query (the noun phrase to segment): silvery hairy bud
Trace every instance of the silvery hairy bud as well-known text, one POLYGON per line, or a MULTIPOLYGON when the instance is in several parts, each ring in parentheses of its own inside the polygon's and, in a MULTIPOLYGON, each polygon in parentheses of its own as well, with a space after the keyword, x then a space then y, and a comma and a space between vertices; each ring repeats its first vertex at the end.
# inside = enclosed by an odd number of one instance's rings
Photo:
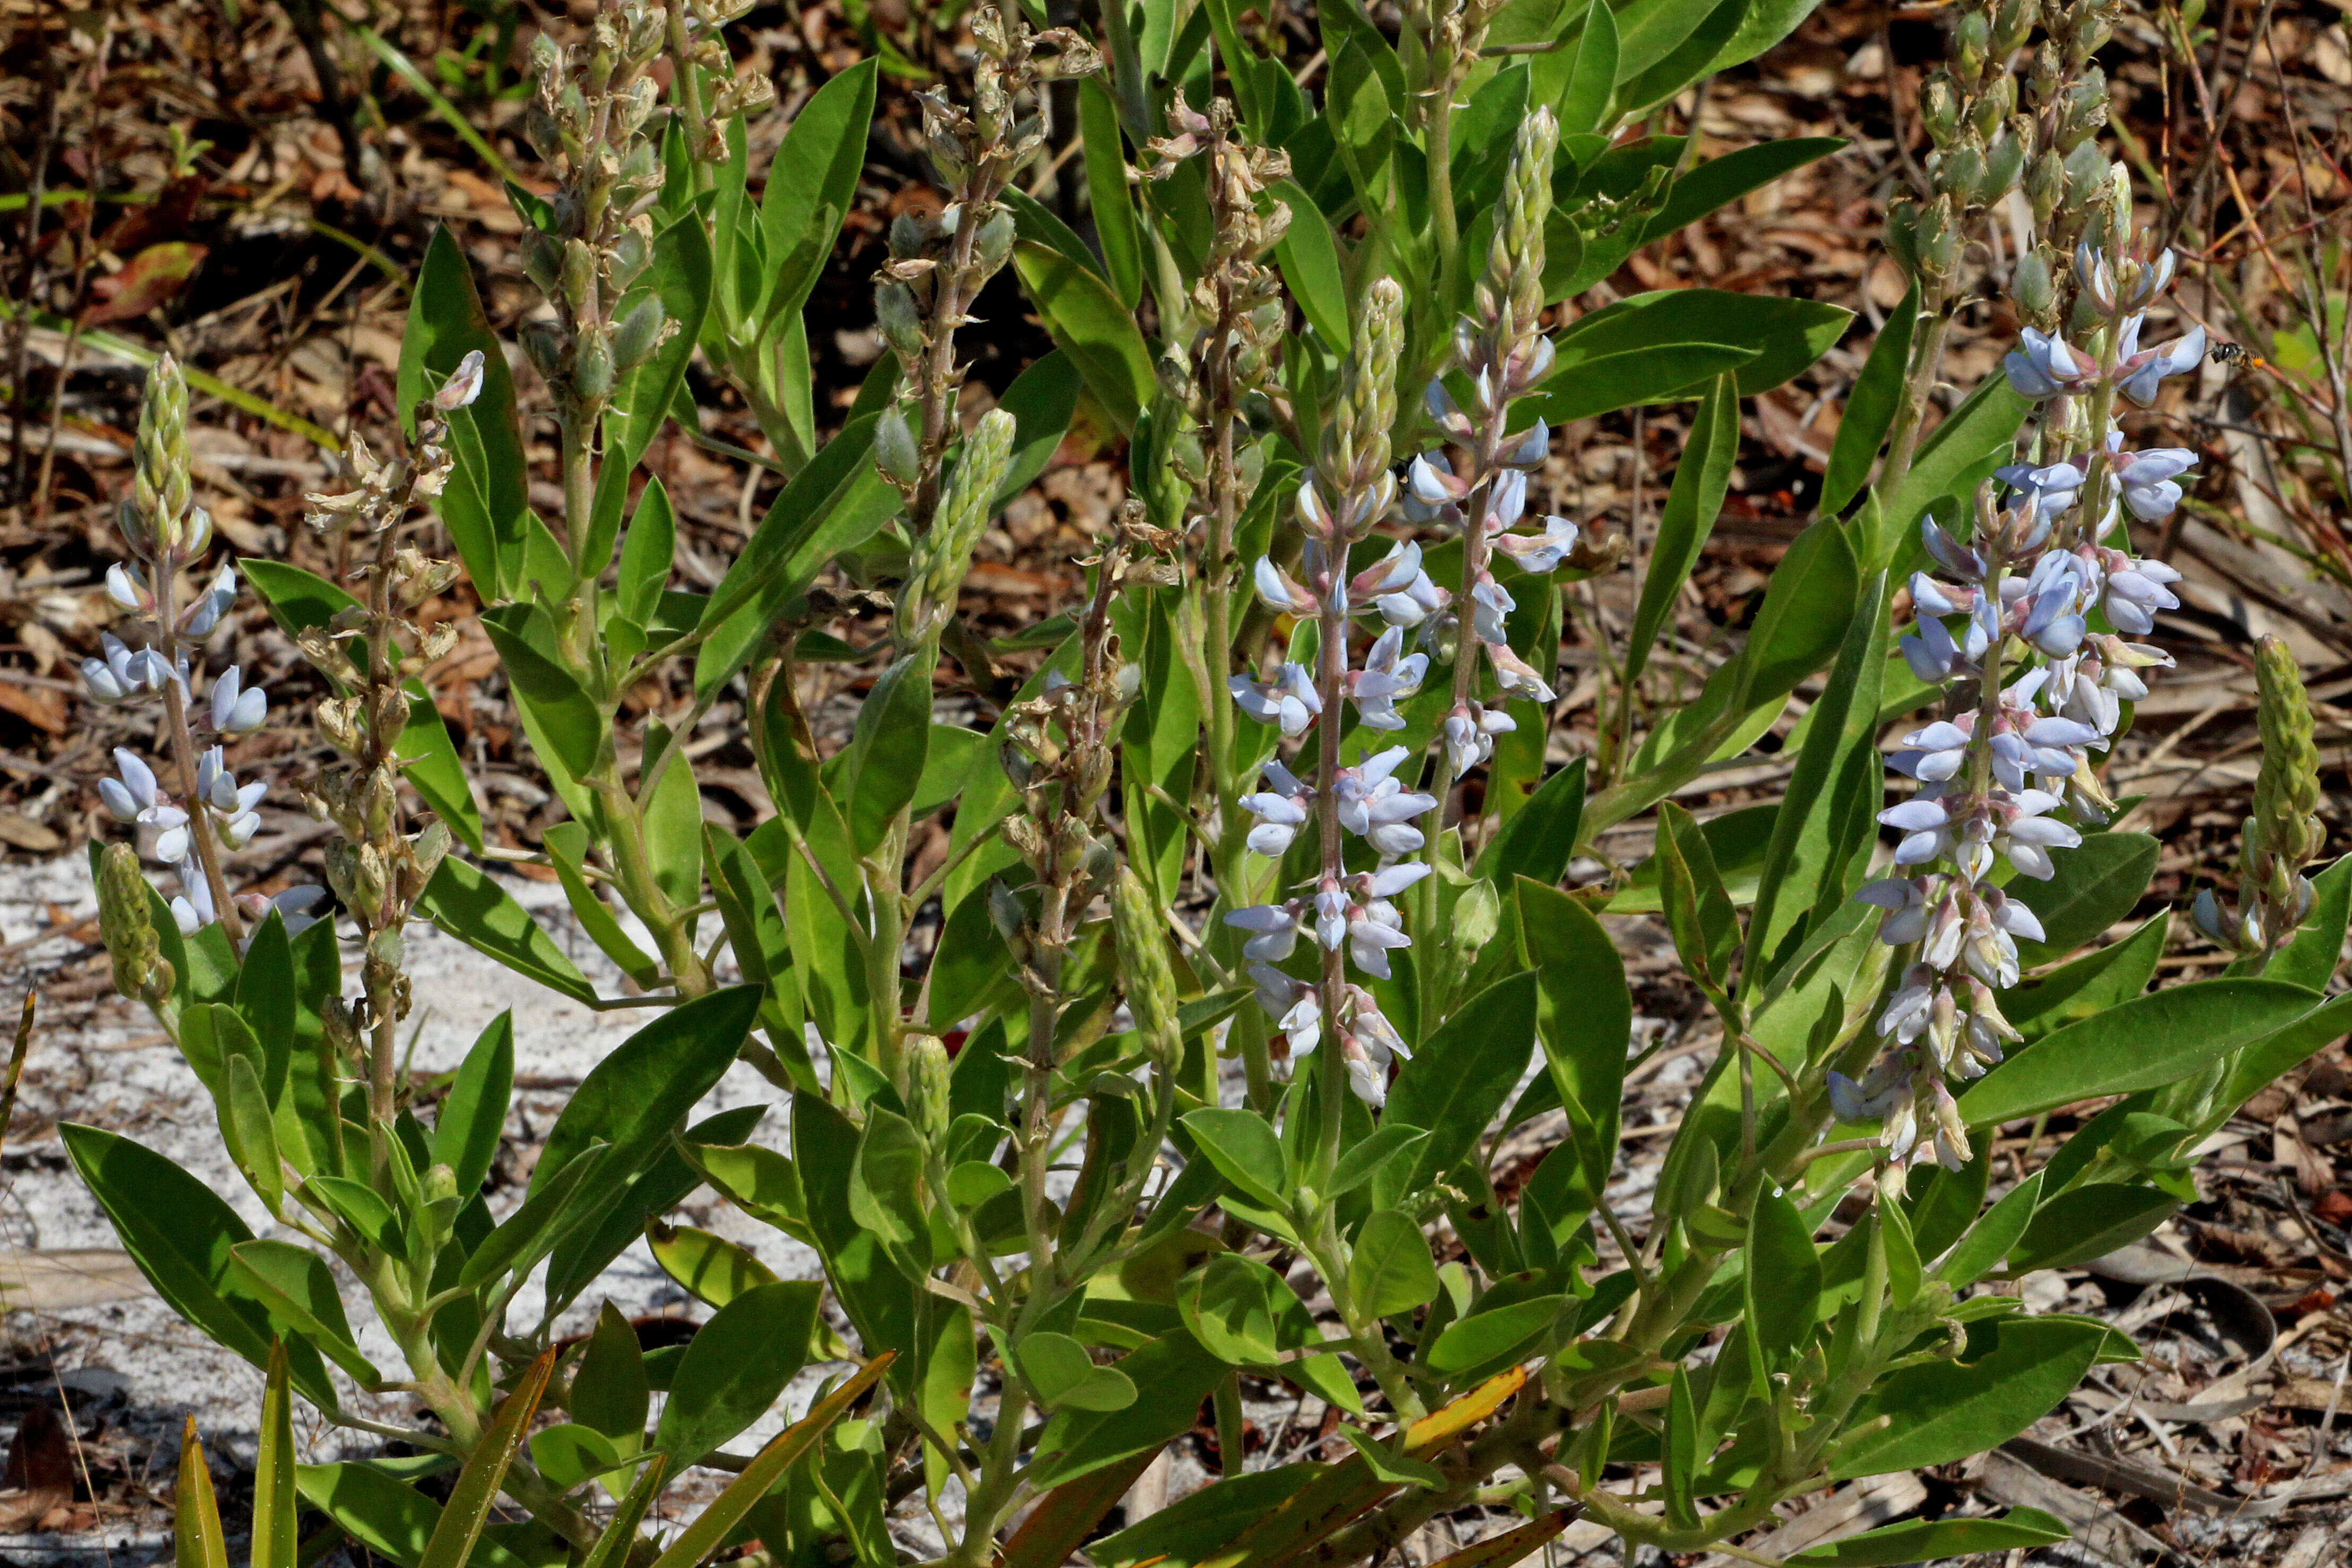
POLYGON ((552 320, 536 319, 523 322, 518 329, 518 338, 527 359, 542 378, 551 382, 558 379, 562 370, 567 337, 562 326, 552 320))
POLYGON ((2004 0, 1995 11, 1991 29, 1993 52, 2007 57, 2023 46, 2039 18, 2040 7, 2036 0, 2004 0))
POLYGON ((1948 284, 1954 273, 1962 237, 1959 225, 1949 196, 1941 196, 1921 213, 1917 235, 1919 267, 1923 276, 1939 285, 1948 284))
POLYGON ((2046 246, 2038 246, 2021 257, 2012 273, 2011 292, 2026 315, 2036 319, 2045 319, 2055 308, 2056 298, 2053 275, 2046 246))
POLYGON ((875 301, 877 324, 887 344, 903 358, 910 359, 921 353, 927 343, 919 310, 910 289, 904 283, 893 280, 877 285, 875 301))
POLYGON ((430 823, 413 838, 411 854, 418 887, 407 895, 412 898, 421 894, 424 883, 430 882, 453 844, 453 834, 446 825, 436 821, 430 823))
POLYGON ((1971 131, 1958 138, 1941 153, 1935 172, 1935 184, 1940 194, 1973 201, 1984 183, 1985 162, 1982 150, 1971 131))
POLYGON ((583 329, 572 379, 573 391, 584 402, 598 402, 609 396, 614 384, 615 368, 612 345, 602 329, 592 324, 583 329))
POLYGON ((649 294, 614 327, 612 337, 612 350, 616 371, 626 372, 642 363, 663 340, 668 318, 659 296, 649 294))
MULTIPOLYGON (((992 923, 1017 962, 1025 961, 1030 949, 1028 933, 1030 915, 1017 895, 999 878, 992 878, 986 889, 987 908, 992 923)), ((1026 820, 1015 818, 1007 822, 1026 820)))
POLYGON ((522 265, 527 277, 542 294, 552 297, 559 287, 565 248, 562 242, 534 227, 526 228, 520 246, 522 265))
POLYGON ((1956 20, 1953 36, 1953 54, 1964 77, 1971 80, 1980 80, 1988 63, 1987 57, 1990 44, 1990 22, 1981 11, 1963 11, 1956 20))
POLYGON ((625 291, 640 277, 652 259, 653 241, 652 225, 648 218, 641 214, 623 228, 608 253, 608 271, 611 287, 617 292, 625 291))
POLYGON ((2026 142, 2018 136, 2005 131, 1990 145, 1985 155, 1983 172, 1976 192, 1978 202, 1986 205, 1996 204, 2016 187, 2024 164, 2026 142))
POLYGON ((908 1038, 906 1057, 908 1082, 905 1099, 910 1122, 926 1141, 938 1147, 944 1139, 950 1124, 950 1080, 952 1063, 942 1040, 931 1034, 916 1034, 908 1038))
POLYGON ((587 312, 595 281, 595 258, 590 247, 577 237, 565 241, 558 287, 560 298, 575 317, 587 312))
POLYGON ((372 771, 363 788, 361 802, 361 814, 364 831, 371 837, 381 837, 390 831, 397 810, 398 794, 396 777, 390 766, 383 765, 372 771))
POLYGON ((2025 179, 2024 190, 2038 229, 2047 229, 2066 189, 2067 176, 2063 161, 2054 150, 2044 150, 2036 159, 2025 179))
POLYGON ((1013 213, 1007 208, 999 208, 982 224, 975 238, 974 253, 979 266, 986 273, 992 274, 1002 268, 1009 258, 1014 242, 1016 230, 1013 213))
POLYGON ((1119 976, 1136 1027, 1155 1066, 1164 1071, 1172 1070, 1180 1058, 1181 1044, 1175 977, 1154 901, 1132 869, 1121 869, 1113 884, 1111 902, 1119 976))
POLYGON ((903 487, 917 485, 921 472, 916 435, 902 407, 894 402, 879 415, 875 428, 874 447, 877 465, 886 477, 903 487))
POLYGON ((1980 137, 1990 140, 1997 129, 2013 111, 2016 104, 2016 89, 2013 76, 2001 75, 1970 106, 1969 123, 1980 137))

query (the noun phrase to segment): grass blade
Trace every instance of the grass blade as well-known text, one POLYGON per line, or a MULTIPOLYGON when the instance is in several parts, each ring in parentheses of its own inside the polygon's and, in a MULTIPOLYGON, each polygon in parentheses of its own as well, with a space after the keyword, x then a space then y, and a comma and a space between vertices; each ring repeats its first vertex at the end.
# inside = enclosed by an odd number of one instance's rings
POLYGON ((483 135, 434 86, 404 52, 367 26, 358 26, 353 29, 386 66, 416 90, 438 118, 442 119, 470 148, 474 150, 501 180, 520 183, 515 171, 483 135))
POLYGON ((545 1391, 558 1353, 551 1348, 541 1354, 508 1397, 459 1475, 419 1563, 419 1568, 461 1568, 469 1558, 512 1458, 545 1391))
POLYGON ((812 1407, 806 1416, 773 1438, 654 1563, 651 1568, 693 1568, 719 1546, 730 1531, 767 1493, 788 1469, 814 1447, 824 1432, 885 1372, 896 1353, 884 1352, 812 1407))

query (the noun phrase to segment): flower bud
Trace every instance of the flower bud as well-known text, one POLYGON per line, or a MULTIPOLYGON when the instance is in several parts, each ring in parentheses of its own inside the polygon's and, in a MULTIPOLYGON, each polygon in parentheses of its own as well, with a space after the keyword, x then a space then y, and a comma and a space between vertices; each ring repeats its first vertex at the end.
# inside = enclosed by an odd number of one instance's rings
POLYGON ((2012 273, 2011 291, 2017 303, 2029 318, 2041 320, 2055 308, 2056 297, 2053 276, 2046 247, 2038 246, 2020 258, 2012 273))
POLYGON ((612 350, 616 371, 624 373, 640 365, 668 335, 664 329, 670 324, 659 296, 649 294, 614 327, 612 337, 612 350))
POLYGON ((592 326, 583 330, 572 375, 572 389, 583 402, 600 403, 610 395, 614 383, 615 367, 612 345, 601 329, 592 326))
POLYGON ((979 266, 986 273, 992 274, 1003 267, 1010 256, 1015 236, 1015 221, 1009 208, 998 208, 980 227, 975 238, 974 253, 979 266))
POLYGON ((150 888, 140 870, 137 853, 128 843, 110 842, 101 853, 97 879, 102 941, 112 961, 114 985, 120 995, 156 1005, 172 991, 175 979, 170 963, 161 957, 150 888))
POLYGON ((877 465, 885 476, 901 486, 911 486, 919 482, 920 472, 917 438, 901 406, 894 402, 879 415, 875 430, 874 447, 877 465))
POLYGON ((922 352, 926 343, 926 336, 919 311, 910 289, 903 283, 893 280, 877 285, 875 301, 877 324, 887 344, 903 357, 910 358, 922 352))
POLYGON ((1163 1071, 1172 1071, 1181 1054, 1177 987, 1156 904, 1133 870, 1122 868, 1113 884, 1111 904, 1120 979, 1136 1027, 1155 1066, 1163 1071))
POLYGON ((587 311, 595 282, 595 257, 586 243, 576 237, 565 241, 558 285, 559 297, 576 318, 587 311))
POLYGON ((932 1034, 916 1034, 907 1038, 907 1091, 905 1098, 910 1122, 923 1137, 936 1147, 943 1141, 950 1124, 950 1077, 952 1064, 942 1040, 932 1034))

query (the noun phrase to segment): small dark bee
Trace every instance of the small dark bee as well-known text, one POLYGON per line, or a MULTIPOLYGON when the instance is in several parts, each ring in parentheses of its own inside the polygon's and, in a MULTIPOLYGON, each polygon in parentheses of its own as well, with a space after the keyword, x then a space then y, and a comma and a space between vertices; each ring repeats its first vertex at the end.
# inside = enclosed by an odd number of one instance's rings
POLYGON ((2213 343, 2209 350, 2209 358, 2212 363, 2236 367, 2261 366, 2265 362, 2242 345, 2233 341, 2221 340, 2213 343))

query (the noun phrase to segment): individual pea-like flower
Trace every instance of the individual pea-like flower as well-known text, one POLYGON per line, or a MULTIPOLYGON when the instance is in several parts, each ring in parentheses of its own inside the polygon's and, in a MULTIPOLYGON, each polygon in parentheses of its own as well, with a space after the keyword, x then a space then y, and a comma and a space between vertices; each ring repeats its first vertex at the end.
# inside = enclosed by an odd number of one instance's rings
POLYGON ((234 570, 225 564, 217 573, 211 586, 182 613, 181 630, 188 636, 199 639, 208 636, 236 601, 237 589, 234 570))
POLYGON ((100 633, 101 658, 84 660, 79 669, 87 694, 103 705, 113 706, 147 692, 160 690, 173 674, 161 654, 152 649, 132 650, 110 632, 100 633))
POLYGON ((1428 655, 1423 653, 1402 655, 1402 628, 1392 624, 1375 643, 1361 669, 1346 676, 1347 686, 1358 707, 1360 721, 1366 727, 1384 731, 1402 730, 1407 722, 1391 706, 1398 697, 1408 696, 1419 689, 1427 669, 1428 655))
POLYGON ((1297 616, 1311 616, 1317 612, 1318 603, 1313 593, 1284 572, 1269 556, 1260 558, 1254 570, 1254 582, 1261 601, 1276 613, 1297 616))
POLYGON ((1481 576, 1473 591, 1473 626, 1475 636, 1490 644, 1507 643, 1506 618, 1517 606, 1515 599, 1490 575, 1481 576))
POLYGON ((1243 907, 1230 911, 1223 916, 1225 925, 1251 933, 1241 948, 1244 960, 1279 963, 1292 953, 1298 932, 1299 911, 1292 904, 1265 904, 1243 907))
POLYGON ((1510 557, 1522 570, 1538 574, 1552 572, 1567 560, 1581 541, 1581 529, 1567 518, 1549 515, 1541 519, 1543 530, 1540 534, 1501 534, 1493 539, 1494 546, 1510 557))
POLYGON ((1920 680, 1939 685, 1951 679, 1963 666, 1960 649, 1943 622, 1930 615, 1917 620, 1913 632, 1898 638, 1898 648, 1909 667, 1920 680))
MULTIPOLYGON (((2194 369, 2205 356, 2207 339, 2202 325, 2193 327, 2185 336, 2161 348, 2134 352, 2128 346, 2123 350, 2126 356, 2118 367, 2118 389, 2136 404, 2146 407, 2155 401, 2161 379, 2194 369)), ((2126 329, 2135 341, 2139 317, 2128 319, 2126 329)))
POLYGON ((1229 676, 1229 689, 1241 711, 1257 722, 1277 725, 1285 736, 1295 737, 1306 731, 1323 709, 1310 673, 1304 664, 1286 663, 1274 682, 1261 682, 1244 675, 1229 676))
POLYGON ((1380 1010, 1374 998, 1360 988, 1350 985, 1346 994, 1347 1021, 1341 1053, 1351 1089, 1360 1099, 1375 1107, 1384 1104, 1390 1067, 1393 1060, 1412 1055, 1398 1031, 1380 1010))
POLYGON ((175 862, 185 854, 189 840, 187 813, 163 794, 153 773, 143 761, 129 751, 119 747, 113 753, 120 777, 101 779, 98 784, 101 799, 110 815, 122 823, 156 829, 152 854, 158 861, 175 862))
POLYGON ((1951 841, 1951 815, 1941 797, 1941 786, 1934 786, 1878 813, 1877 821, 1905 834, 1895 852, 1895 863, 1900 866, 1925 864, 1946 852, 1951 841))
POLYGON ((2171 514, 2182 497, 2182 488, 2176 478, 2194 468, 2197 460, 2195 453, 2182 448, 2157 448, 2136 454, 2119 455, 2116 468, 2123 503, 2141 521, 2157 521, 2171 514))
POLYGON ((215 731, 225 734, 245 734, 259 728, 266 717, 268 703, 267 692, 260 686, 242 687, 239 666, 231 664, 215 681, 210 698, 211 721, 215 731))
POLYGON ((109 567, 104 578, 104 586, 108 598, 121 609, 142 614, 152 612, 155 601, 143 575, 137 567, 124 562, 116 562, 109 567))
POLYGON ((1990 846, 1994 852, 2007 859, 2019 873, 2045 882, 2055 873, 2048 851, 2053 848, 2074 848, 2081 844, 2081 833, 2071 825, 2045 814, 2061 805, 2061 798, 2043 789, 2024 789, 1990 803, 1990 846))
POLYGON ((1458 778, 1492 756, 1495 735, 1516 732, 1517 723, 1504 711, 1472 703, 1453 709, 1443 722, 1443 738, 1454 774, 1458 778))
POLYGON ((2110 622, 2121 632, 2137 636, 2153 632, 2155 612, 2178 608, 2179 601, 2168 586, 2181 580, 2179 573, 2166 563, 2152 559, 2135 559, 2111 550, 2101 605, 2110 622))
POLYGON ((1434 582, 1423 566, 1420 545, 1412 541, 1399 541, 1382 560, 1359 575, 1351 588, 1351 597, 1358 604, 1367 603, 1391 627, 1414 628, 1451 601, 1451 594, 1434 582))
POLYGON ((1345 919, 1345 932, 1350 959, 1358 969, 1383 979, 1391 978, 1388 953, 1412 945, 1402 929, 1400 914, 1386 899, 1378 899, 1349 905, 1345 919))
POLYGON ((1459 505, 1472 488, 1472 482, 1454 474, 1450 462, 1444 454, 1432 452, 1416 455, 1408 466, 1406 490, 1411 498, 1424 507, 1434 509, 1459 505))
POLYGON ((1262 766, 1267 789, 1238 798, 1237 804, 1258 820, 1245 840, 1252 852, 1270 857, 1278 857, 1287 851, 1301 827, 1308 821, 1314 791, 1277 760, 1270 759, 1262 766))
POLYGON ((2020 635, 2048 657, 2062 658, 2073 653, 2088 630, 2080 608, 2086 594, 2080 561, 2071 554, 2046 555, 2025 585, 2026 612, 2017 629, 2020 635))
POLYGON ((1539 674, 1505 643, 1486 642, 1483 644, 1503 691, 1507 695, 1525 697, 1547 704, 1556 701, 1556 694, 1539 674))
POLYGON ((1313 1051, 1320 1038, 1322 1019, 1319 994, 1313 984, 1288 976, 1266 962, 1252 963, 1249 972, 1256 987, 1257 999, 1264 1009, 1276 1019, 1276 1028, 1284 1034, 1288 1051, 1295 1056, 1313 1051))
POLYGON ((2046 517, 2073 507, 2087 476, 2073 463, 2063 462, 2037 467, 2030 465, 2013 465, 1996 469, 1995 476, 2020 495, 2027 506, 2046 517))
POLYGON ((1867 882, 1856 892, 1857 900, 1884 909, 1877 936, 1885 945, 1898 946, 1921 940, 1927 935, 1929 914, 1927 899, 1930 883, 1926 877, 1892 877, 1867 882))
POLYGON ((1339 820, 1343 829, 1366 839, 1383 856, 1405 855, 1422 847, 1424 838, 1412 821, 1439 805, 1434 796, 1407 790, 1392 774, 1409 754, 1404 747, 1394 747, 1367 758, 1356 765, 1339 769, 1333 787, 1339 820))
POLYGON ((2062 337, 2028 327, 2021 330, 2022 347, 2004 357, 2003 369, 2013 389, 2022 397, 2037 400, 2086 389, 2096 377, 2096 364, 2069 348, 2062 337))
POLYGON ((169 907, 183 936, 192 936, 204 925, 214 923, 218 917, 208 882, 194 857, 180 859, 176 870, 183 892, 170 901, 169 907))
MULTIPOLYGON (((1532 469, 1541 465, 1549 452, 1550 433, 1547 422, 1539 418, 1528 430, 1506 439, 1496 459, 1498 465, 1519 469, 1532 469)), ((1539 380, 1548 370, 1555 350, 1549 338, 1538 337, 1536 353, 1543 367, 1532 379, 1539 380)))
POLYGON ((447 379, 433 396, 432 402, 437 410, 446 413, 472 405, 481 393, 485 380, 485 359, 482 350, 473 350, 464 356, 447 379))

